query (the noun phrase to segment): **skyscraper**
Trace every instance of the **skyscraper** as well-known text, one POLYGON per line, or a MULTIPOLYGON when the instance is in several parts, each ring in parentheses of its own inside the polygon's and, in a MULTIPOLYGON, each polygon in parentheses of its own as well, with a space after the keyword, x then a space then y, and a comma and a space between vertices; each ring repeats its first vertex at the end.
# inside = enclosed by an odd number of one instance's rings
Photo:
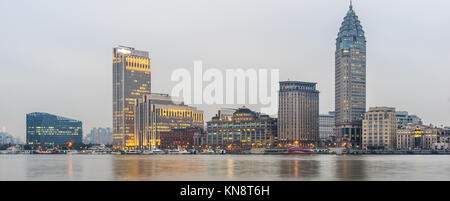
POLYGON ((115 148, 124 149, 134 149, 135 145, 134 124, 134 108, 137 99, 142 97, 145 94, 149 94, 151 90, 151 63, 148 52, 136 50, 131 47, 126 47, 120 46, 113 49, 113 144, 115 148))
POLYGON ((335 105, 336 125, 335 130, 338 140, 342 142, 344 146, 356 148, 360 148, 361 144, 361 129, 363 116, 366 108, 366 42, 363 29, 351 3, 349 9, 341 25, 336 41, 335 64, 335 105))
POLYGON ((293 81, 285 81, 280 83, 278 117, 278 128, 279 142, 285 144, 297 144, 303 146, 311 146, 312 143, 316 145, 319 140, 319 92, 316 88, 316 83, 293 81))

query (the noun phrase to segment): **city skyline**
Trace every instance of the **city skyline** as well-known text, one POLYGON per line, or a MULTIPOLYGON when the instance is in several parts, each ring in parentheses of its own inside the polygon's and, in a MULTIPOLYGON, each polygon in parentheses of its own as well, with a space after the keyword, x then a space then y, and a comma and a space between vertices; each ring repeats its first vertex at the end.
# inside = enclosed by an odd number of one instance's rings
MULTIPOLYGON (((34 27, 28 24, 38 35, 31 37, 21 36, 20 27, 12 26, 11 22, 6 22, 12 29, 1 39, 6 48, 0 50, 6 63, 14 68, 2 68, 1 90, 5 95, 1 101, 0 126, 6 126, 11 134, 24 140, 25 136, 25 114, 32 112, 46 112, 82 120, 85 134, 93 127, 112 127, 111 116, 111 48, 120 45, 132 46, 149 52, 153 63, 152 76, 152 91, 160 93, 169 93, 171 88, 176 83, 167 82, 172 70, 181 67, 191 69, 193 60, 201 58, 207 68, 214 67, 234 68, 241 67, 272 67, 280 69, 280 80, 297 80, 317 82, 320 93, 320 114, 333 110, 334 55, 333 50, 336 31, 348 8, 348 1, 327 1, 321 2, 280 2, 272 14, 263 11, 273 11, 264 4, 247 16, 244 11, 253 10, 250 2, 239 8, 232 7, 234 2, 224 4, 233 8, 252 25, 247 29, 233 17, 223 19, 221 13, 212 16, 214 20, 204 21, 187 7, 195 8, 195 6, 182 3, 186 10, 176 10, 174 14, 189 12, 199 25, 206 25, 207 36, 203 41, 195 36, 195 28, 183 36, 173 33, 182 28, 192 29, 176 23, 181 17, 174 17, 166 21, 175 25, 158 25, 169 30, 170 34, 164 38, 162 31, 155 31, 156 39, 149 39, 142 35, 124 33, 104 35, 95 32, 94 24, 104 21, 102 16, 93 17, 98 20, 91 23, 75 20, 72 11, 66 14, 52 9, 49 15, 41 15, 37 20, 59 14, 80 28, 82 22, 86 23, 88 33, 77 37, 71 33, 72 29, 65 24, 58 24, 56 31, 52 28, 58 20, 48 18, 48 24, 38 21, 44 27, 34 27), (244 33, 239 39, 230 32, 221 33, 224 27, 236 28, 244 33), (317 17, 316 24, 311 24, 300 16, 317 17), (220 19, 226 22, 223 27, 216 27, 213 21, 220 19), (315 10, 294 16, 296 9, 315 10), (31 41, 37 37, 48 40, 48 46, 40 40, 31 41), (65 41, 73 37, 81 45, 65 41), (52 52, 52 56, 44 57, 42 52, 52 52), (265 21, 259 18, 263 13, 269 19, 265 21), (199 51, 198 49, 212 49, 211 53, 199 51), (224 36, 230 44, 219 42, 224 36), (212 43, 216 45, 213 50, 207 43, 212 43), (316 35, 313 39, 304 40, 298 38, 307 38, 316 35), (256 51, 252 48, 268 48, 264 50, 256 51), (260 35, 258 30, 270 31, 260 35), (266 46, 261 46, 260 41, 266 41, 266 46), (33 97, 33 102, 27 101, 27 97, 33 97), (287 14, 276 13, 285 9, 287 14), (42 34, 50 30, 49 37, 42 34), (101 40, 89 39, 104 36, 101 40), (19 83, 19 73, 24 74, 19 83), (299 22, 293 28, 291 22, 299 22), (318 9, 327 5, 332 8, 318 9), (177 36, 182 38, 172 42, 177 36), (74 93, 65 94, 64 90, 74 93), (286 8, 289 4, 295 8, 286 8), (259 37, 251 39, 254 34, 259 37), (65 39, 64 34, 71 36, 65 39), (8 36, 14 39, 7 41, 8 36), (136 41, 128 41, 131 37, 136 41), (239 49, 239 53, 232 52, 239 49)), ((363 23, 369 39, 368 46, 370 50, 367 63, 368 68, 367 101, 366 109, 373 106, 386 106, 395 107, 399 110, 406 110, 423 118, 426 124, 450 125, 448 114, 450 110, 450 93, 446 92, 445 87, 450 85, 445 76, 449 74, 447 48, 443 46, 427 46, 433 43, 443 45, 448 38, 435 36, 448 35, 450 27, 433 27, 440 23, 426 24, 428 19, 443 20, 449 17, 442 9, 447 3, 436 1, 432 3, 404 1, 416 6, 402 16, 391 13, 403 3, 383 1, 378 2, 356 1, 354 7, 363 23), (423 19, 414 18, 414 11, 430 9, 431 5, 437 11, 423 15, 423 19), (407 35, 397 31, 397 38, 388 34, 394 25, 397 27, 396 31, 410 30, 407 35), (386 19, 382 12, 395 15, 395 19, 386 19), (411 29, 415 27, 424 27, 426 31, 411 29), (433 35, 428 35, 432 28, 436 29, 433 35), (381 9, 381 15, 371 10, 381 9), (413 41, 407 41, 413 38, 419 38, 413 41), (383 26, 383 22, 391 26, 383 26)), ((199 109, 205 110, 205 120, 209 120, 221 106, 212 105, 206 106, 199 105, 199 109)), ((10 17, 12 22, 22 22, 23 17, 13 18, 16 14, 5 11, 0 15, 10 17)), ((73 10, 86 11, 89 18, 93 14, 85 10, 81 1, 73 10)), ((20 3, 7 4, 14 7, 20 3)), ((137 23, 127 26, 138 27, 137 23)), ((116 2, 114 6, 123 5, 116 2)), ((255 106, 245 105, 253 109, 255 106)), ((216 11, 212 8, 208 12, 216 11)), ((114 24, 107 24, 109 28, 114 24)))

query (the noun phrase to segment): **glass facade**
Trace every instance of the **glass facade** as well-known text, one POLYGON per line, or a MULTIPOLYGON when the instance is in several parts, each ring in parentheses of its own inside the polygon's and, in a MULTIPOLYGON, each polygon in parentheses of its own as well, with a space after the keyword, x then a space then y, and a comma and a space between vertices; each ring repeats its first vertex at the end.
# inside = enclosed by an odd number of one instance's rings
POLYGON ((82 122, 75 120, 59 116, 46 113, 31 113, 26 115, 26 136, 27 144, 36 147, 51 147, 61 145, 66 145, 70 142, 74 144, 82 144, 82 122))
POLYGON ((149 95, 151 88, 151 63, 148 52, 136 50, 134 48, 121 46, 113 49, 113 144, 115 148, 122 149, 133 149, 136 145, 134 129, 134 107, 137 99, 148 93, 149 95))

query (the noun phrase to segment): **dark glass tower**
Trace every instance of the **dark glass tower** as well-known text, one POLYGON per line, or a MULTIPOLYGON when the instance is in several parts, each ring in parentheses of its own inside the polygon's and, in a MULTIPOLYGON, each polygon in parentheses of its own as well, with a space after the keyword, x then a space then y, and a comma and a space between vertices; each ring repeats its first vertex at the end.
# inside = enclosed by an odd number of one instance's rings
POLYGON ((355 148, 360 148, 362 119, 366 108, 366 42, 363 29, 351 3, 349 9, 341 25, 336 41, 335 64, 335 98, 336 132, 338 140, 341 141, 343 146, 355 148))
POLYGON ((26 136, 27 144, 36 148, 41 147, 52 147, 60 145, 65 145, 70 142, 74 144, 82 144, 82 122, 75 120, 59 116, 46 113, 37 113, 31 113, 26 115, 26 136))

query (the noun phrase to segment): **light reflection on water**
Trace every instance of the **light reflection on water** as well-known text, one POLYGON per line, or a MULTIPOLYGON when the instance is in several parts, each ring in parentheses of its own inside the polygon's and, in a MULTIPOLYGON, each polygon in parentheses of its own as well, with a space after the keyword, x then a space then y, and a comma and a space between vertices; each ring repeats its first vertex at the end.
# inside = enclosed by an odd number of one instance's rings
POLYGON ((376 155, 354 156, 317 155, 307 156, 258 155, 0 155, 0 180, 450 180, 450 155, 376 155))

